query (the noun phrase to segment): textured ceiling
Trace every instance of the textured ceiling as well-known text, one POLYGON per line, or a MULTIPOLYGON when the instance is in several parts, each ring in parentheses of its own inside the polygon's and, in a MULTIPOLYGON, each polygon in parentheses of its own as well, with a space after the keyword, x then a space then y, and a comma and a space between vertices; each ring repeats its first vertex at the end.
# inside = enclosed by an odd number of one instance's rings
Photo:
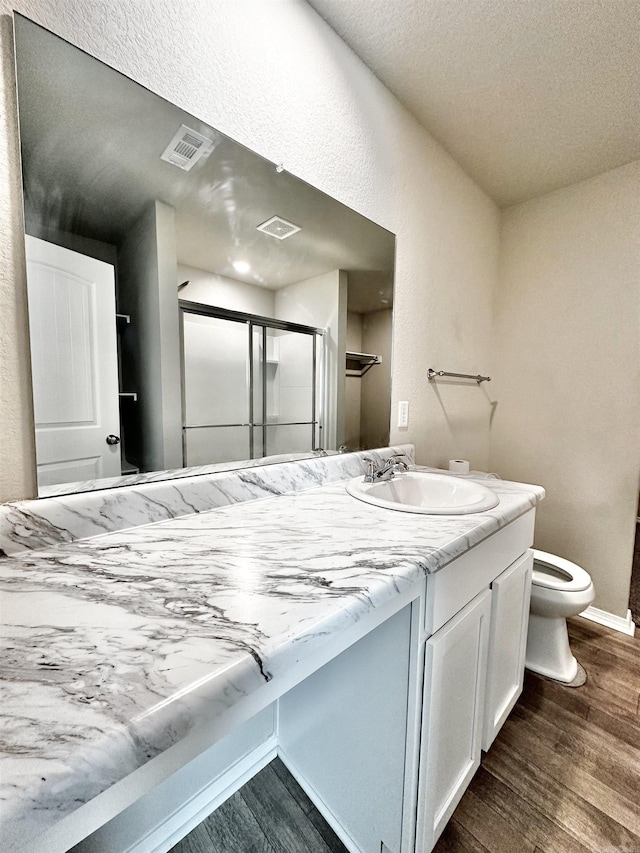
POLYGON ((316 10, 366 64, 494 200, 505 206, 566 186, 640 158, 640 0, 308 0, 316 10))

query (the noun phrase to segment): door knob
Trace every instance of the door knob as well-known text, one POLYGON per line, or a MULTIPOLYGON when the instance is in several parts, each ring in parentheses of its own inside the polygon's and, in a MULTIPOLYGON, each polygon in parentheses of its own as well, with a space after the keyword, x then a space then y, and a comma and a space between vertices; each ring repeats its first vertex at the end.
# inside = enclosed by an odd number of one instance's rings
POLYGON ((109 445, 116 445, 120 443, 120 437, 112 434, 109 434, 106 438, 106 443, 109 445))

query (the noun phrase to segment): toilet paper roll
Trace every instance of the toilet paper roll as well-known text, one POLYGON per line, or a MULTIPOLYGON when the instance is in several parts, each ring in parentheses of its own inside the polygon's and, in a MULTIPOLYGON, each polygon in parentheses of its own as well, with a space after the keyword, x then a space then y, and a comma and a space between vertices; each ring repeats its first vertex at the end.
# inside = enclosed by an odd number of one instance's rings
POLYGON ((468 474, 470 469, 469 461, 465 460, 449 460, 449 471, 456 473, 463 474, 468 474))

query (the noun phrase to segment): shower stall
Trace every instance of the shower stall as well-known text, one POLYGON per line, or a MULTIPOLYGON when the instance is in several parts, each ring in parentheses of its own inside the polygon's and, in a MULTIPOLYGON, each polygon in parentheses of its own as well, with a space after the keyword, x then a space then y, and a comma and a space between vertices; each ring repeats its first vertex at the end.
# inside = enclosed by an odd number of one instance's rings
POLYGON ((321 329, 181 300, 182 406, 183 463, 186 467, 223 462, 233 462, 291 453, 306 453, 323 448, 323 413, 325 409, 325 332, 321 329))

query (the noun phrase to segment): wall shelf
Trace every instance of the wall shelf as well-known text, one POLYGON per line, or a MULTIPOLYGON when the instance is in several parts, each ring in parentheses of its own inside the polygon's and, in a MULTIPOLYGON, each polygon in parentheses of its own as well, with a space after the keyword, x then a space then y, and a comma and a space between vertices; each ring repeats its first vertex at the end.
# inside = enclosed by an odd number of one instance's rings
POLYGON ((346 352, 346 376, 362 377, 372 366, 381 364, 382 360, 379 355, 354 352, 346 352))

